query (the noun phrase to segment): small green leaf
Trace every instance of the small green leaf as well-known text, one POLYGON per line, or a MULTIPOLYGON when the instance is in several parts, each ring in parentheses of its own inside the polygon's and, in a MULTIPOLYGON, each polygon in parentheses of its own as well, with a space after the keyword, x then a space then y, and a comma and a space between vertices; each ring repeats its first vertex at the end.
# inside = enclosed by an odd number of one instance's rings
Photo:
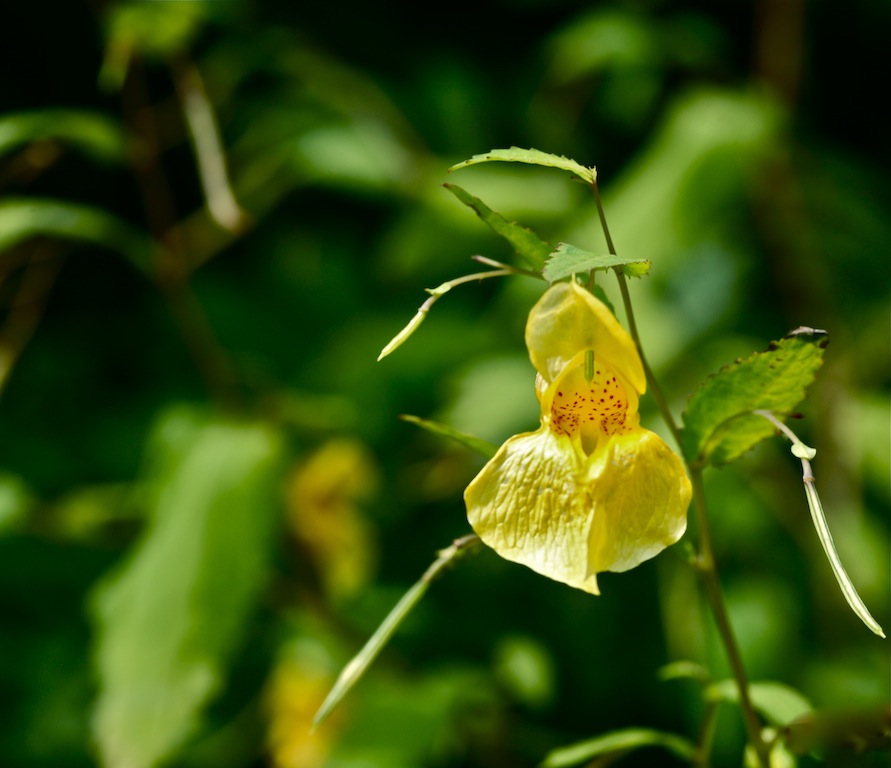
POLYGON ((52 140, 71 146, 100 162, 120 162, 125 158, 126 142, 124 133, 120 125, 102 114, 79 110, 52 109, 8 114, 0 118, 0 157, 33 142, 52 140))
POLYGON ((710 680, 708 670, 702 665, 698 663, 686 660, 681 660, 664 665, 658 671, 659 680, 666 681, 680 679, 689 679, 699 683, 706 683, 710 680))
MULTIPOLYGON (((749 684, 749 692, 754 708, 774 726, 782 727, 803 715, 814 711, 811 703, 799 692, 787 685, 777 682, 765 681, 749 684)), ((739 690, 735 680, 728 679, 710 685, 705 694, 707 701, 720 702, 739 703, 739 690)))
POLYGON ((92 724, 103 765, 152 768, 171 755, 196 727, 202 709, 220 689, 229 662, 269 574, 273 534, 279 515, 277 500, 284 442, 275 430, 260 423, 243 423, 180 409, 164 417, 149 442, 144 483, 151 501, 147 526, 133 552, 93 593, 91 603, 96 635, 95 660, 100 687, 92 724))
POLYGON ((432 289, 425 289, 431 296, 419 308, 415 315, 404 328, 391 339, 383 349, 377 358, 378 362, 389 355, 405 343, 419 327, 436 301, 455 287, 466 283, 496 277, 501 277, 518 273, 512 268, 501 269, 467 275, 448 281, 432 289))
POLYGON ((477 214, 481 220, 485 223, 496 233, 508 241, 527 265, 534 270, 541 270, 552 249, 548 244, 544 242, 532 231, 514 222, 509 222, 500 214, 492 210, 482 201, 456 185, 446 183, 443 186, 477 214))
POLYGON ((377 359, 378 362, 391 354, 397 349, 402 346, 419 327, 426 317, 429 309, 426 304, 419 309, 406 326, 402 329, 384 346, 377 359))
POLYGON ((536 149, 525 149, 517 147, 512 147, 508 149, 494 149, 486 153, 476 155, 451 167, 449 172, 474 164, 496 161, 515 162, 556 168, 571 172, 589 184, 593 184, 596 179, 596 172, 594 168, 584 166, 571 159, 562 156, 546 153, 536 149))
POLYGON ((542 273, 543 277, 548 281, 552 283, 574 274, 586 273, 595 270, 603 270, 621 266, 625 274, 629 276, 642 276, 649 271, 652 263, 648 260, 630 260, 611 254, 595 254, 566 243, 560 243, 555 251, 550 253, 542 273))
POLYGON ((822 361, 828 337, 824 331, 801 327, 779 341, 771 344, 767 350, 725 367, 707 379, 689 399, 684 417, 681 445, 686 458, 696 465, 728 463, 774 433, 774 426, 753 411, 768 410, 778 415, 790 413, 805 396, 806 388, 811 384, 822 361))
POLYGON ((38 198, 9 198, 0 202, 0 252, 10 249, 22 241, 38 236, 48 236, 95 244, 121 253, 142 271, 149 271, 155 258, 156 246, 149 236, 102 209, 70 202, 38 198))
POLYGON ((564 768, 589 761, 599 756, 621 753, 647 747, 661 747, 673 753, 683 760, 690 761, 696 754, 696 746, 687 739, 674 734, 646 729, 625 729, 604 734, 595 738, 557 749, 550 752, 541 764, 539 768, 564 768))
POLYGON ((187 50, 209 16, 214 12, 213 3, 154 3, 137 2, 114 4, 108 9, 104 19, 106 42, 105 56, 99 76, 100 85, 109 90, 120 88, 124 81, 131 57, 135 54, 149 59, 160 59, 171 58, 187 50))
POLYGON ((345 666, 331 690, 314 717, 313 724, 314 728, 321 724, 338 704, 359 681, 403 621, 424 595, 431 584, 444 570, 449 565, 468 551, 480 545, 480 540, 474 533, 453 541, 451 545, 438 552, 438 557, 428 568, 422 576, 402 597, 378 627, 357 655, 345 666))
POLYGON ((487 458, 492 458, 499 447, 488 441, 460 431, 446 425, 410 415, 401 415, 400 419, 416 425, 432 433, 455 441, 487 458))

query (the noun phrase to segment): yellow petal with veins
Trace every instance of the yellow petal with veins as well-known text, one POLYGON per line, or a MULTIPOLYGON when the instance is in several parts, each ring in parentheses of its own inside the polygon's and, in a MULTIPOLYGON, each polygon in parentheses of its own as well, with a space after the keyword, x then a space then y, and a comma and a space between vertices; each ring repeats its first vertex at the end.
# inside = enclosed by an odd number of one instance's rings
POLYGON ((468 487, 465 494, 469 522, 483 541, 505 559, 520 563, 545 576, 594 594, 599 594, 596 573, 604 571, 625 571, 652 557, 683 536, 691 488, 680 460, 656 434, 640 429, 612 438, 604 450, 588 458, 569 439, 546 428, 510 438, 468 487))
POLYGON ((607 360, 625 377, 639 394, 647 389, 644 371, 634 342, 605 305, 587 291, 574 283, 558 283, 551 287, 532 309, 526 327, 526 342, 533 365, 546 381, 551 383, 572 358, 580 352, 590 349, 607 360))
POLYGON ((577 479, 583 470, 569 438, 542 428, 535 432, 522 434, 509 439, 466 489, 464 496, 471 525, 483 541, 506 559, 523 564, 541 574, 598 595, 596 572, 589 568, 588 555, 592 519, 588 512, 584 493, 580 494, 577 479))
POLYGON ((656 434, 644 429, 639 429, 627 434, 615 436, 608 444, 605 460, 601 462, 595 477, 588 476, 593 521, 590 531, 589 558, 595 571, 626 571, 649 559, 680 539, 686 528, 686 512, 691 496, 691 488, 681 460, 656 434))

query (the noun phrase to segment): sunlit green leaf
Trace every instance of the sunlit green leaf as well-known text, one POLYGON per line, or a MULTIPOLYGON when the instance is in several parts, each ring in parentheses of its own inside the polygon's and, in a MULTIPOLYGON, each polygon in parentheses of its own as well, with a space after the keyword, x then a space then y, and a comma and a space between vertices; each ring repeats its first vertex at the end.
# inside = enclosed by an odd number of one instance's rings
POLYGON ((692 742, 678 735, 647 729, 625 729, 608 733, 595 738, 551 751, 541 764, 539 768, 563 768, 586 762, 603 755, 618 754, 646 747, 660 747, 668 750, 684 760, 690 760, 696 755, 696 747, 692 742))
POLYGON ((624 274, 631 276, 642 276, 649 271, 652 263, 648 260, 631 260, 610 254, 595 254, 566 243, 559 243, 556 250, 548 256, 547 262, 542 272, 543 277, 550 282, 554 282, 574 274, 586 273, 595 270, 603 270, 615 267, 622 266, 624 274))
POLYGON ((496 161, 513 162, 551 167, 571 172, 587 183, 592 184, 597 177, 594 168, 584 166, 571 159, 565 157, 547 153, 536 149, 525 149, 517 147, 512 147, 508 149, 494 149, 486 153, 475 155, 469 159, 452 166, 449 170, 453 171, 474 164, 496 161))
POLYGON ((107 44, 106 54, 99 77, 101 84, 107 88, 119 88, 124 81, 131 56, 135 54, 148 57, 170 57, 186 49, 197 34, 215 3, 190 3, 128 2, 111 5, 105 20, 107 44))
POLYGON ((752 412, 760 409, 769 410, 779 417, 790 413, 801 401, 821 364, 828 339, 826 332, 808 328, 802 328, 771 344, 768 349, 725 367, 708 379, 690 398, 683 418, 682 447, 687 458, 694 463, 719 465, 732 461, 763 439, 772 435, 775 429, 768 421, 752 412))
POLYGON ((194 730, 202 707, 215 695, 224 677, 227 663, 241 638, 243 627, 267 578, 271 537, 277 516, 276 501, 282 442, 276 432, 262 424, 237 422, 179 411, 165 417, 149 445, 146 483, 153 498, 148 525, 131 556, 94 592, 93 607, 97 635, 95 657, 100 689, 94 717, 95 736, 104 765, 149 768, 164 760, 194 730))
POLYGON ((450 439, 457 442, 487 458, 492 458, 499 447, 486 440, 465 433, 445 425, 410 415, 401 415, 400 419, 414 424, 436 435, 450 439))
POLYGON ((37 111, 14 113, 0 117, 0 157, 33 142, 52 140, 72 147, 99 161, 116 162, 123 160, 126 148, 124 135, 120 125, 105 115, 81 110, 50 109, 37 111))
MULTIPOLYGON (((812 705, 802 694, 789 686, 778 682, 766 681, 749 684, 749 692, 753 707, 775 726, 784 726, 799 717, 812 711, 812 705)), ((706 697, 709 701, 739 703, 739 694, 736 680, 727 679, 710 685, 706 691, 706 697)))
POLYGON ((154 260, 156 246, 147 235, 100 208, 56 200, 40 198, 8 198, 0 202, 0 253, 31 237, 42 236, 74 240, 93 244, 119 252, 141 270, 148 271, 154 260))
POLYGON ((514 222, 509 222, 500 214, 492 210, 483 202, 456 185, 450 184, 442 185, 451 192, 463 203, 475 211, 482 221, 488 225, 492 230, 505 239, 512 245, 523 260, 531 269, 540 270, 544 265, 546 259, 552 250, 550 246, 544 242, 532 231, 514 222))

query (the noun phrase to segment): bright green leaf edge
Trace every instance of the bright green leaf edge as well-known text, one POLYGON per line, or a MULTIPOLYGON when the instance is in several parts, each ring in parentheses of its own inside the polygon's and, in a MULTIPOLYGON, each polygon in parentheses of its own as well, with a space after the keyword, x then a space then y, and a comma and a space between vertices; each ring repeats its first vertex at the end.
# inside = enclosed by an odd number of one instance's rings
POLYGON ((596 172, 594 168, 584 166, 569 158, 548 153, 533 148, 527 149, 515 147, 509 149, 494 149, 485 153, 475 155, 469 159, 456 164, 449 168, 449 172, 471 165, 492 161, 513 162, 550 167, 568 171, 574 174, 590 185, 596 182, 596 172))
POLYGON ((595 270, 603 270, 618 267, 628 276, 639 277, 647 273, 651 267, 651 261, 635 259, 630 260, 613 254, 594 254, 567 243, 560 243, 555 251, 549 254, 542 275, 548 282, 552 283, 574 274, 586 273, 595 270))
POLYGON ((526 264, 532 269, 539 271, 543 268, 545 261, 552 250, 550 246, 539 238, 534 232, 514 222, 509 222, 500 214, 492 210, 482 201, 457 185, 447 183, 442 185, 464 204, 473 210, 481 220, 497 234, 507 240, 514 248, 526 264))
POLYGON ((554 750, 547 755, 538 768, 564 768, 586 762, 598 756, 624 752, 647 747, 662 747, 686 761, 691 761, 696 755, 696 746, 686 738, 674 734, 648 729, 625 729, 608 733, 598 737, 554 750))
POLYGON ((54 109, 7 114, 0 119, 0 157, 31 143, 50 140, 61 142, 83 152, 95 160, 102 162, 122 162, 126 156, 126 139, 121 126, 102 114, 81 110, 54 109))
POLYGON ((495 455, 499 447, 483 439, 473 436, 437 422, 427 420, 411 415, 400 415, 400 419, 418 426, 436 435, 450 439, 478 453, 488 459, 495 455))
MULTIPOLYGON (((749 686, 749 692, 754 708, 774 726, 782 727, 803 715, 813 712, 813 705, 804 695, 787 685, 772 681, 753 682, 749 686)), ((704 694, 707 701, 739 704, 739 690, 735 680, 727 679, 715 683, 709 686, 704 694)))
POLYGON ((825 331, 809 328, 799 328, 760 352, 723 368, 708 378, 690 398, 683 418, 684 424, 681 439, 683 453, 693 466, 720 465, 732 461, 774 433, 774 426, 752 411, 769 410, 780 417, 791 412, 801 401, 821 364, 828 337, 825 331))
POLYGON ((122 254, 140 270, 149 272, 156 256, 156 245, 149 236, 100 208, 46 198, 9 198, 0 202, 0 252, 5 251, 32 237, 47 236, 89 243, 105 247, 122 254))

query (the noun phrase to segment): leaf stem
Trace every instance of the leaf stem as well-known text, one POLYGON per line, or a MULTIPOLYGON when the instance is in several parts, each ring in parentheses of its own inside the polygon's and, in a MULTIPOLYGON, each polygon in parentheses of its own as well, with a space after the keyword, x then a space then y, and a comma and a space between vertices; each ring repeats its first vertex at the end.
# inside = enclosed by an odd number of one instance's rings
POLYGON ((335 707, 357 683, 408 614, 421 599, 435 578, 461 555, 474 548, 481 543, 478 535, 470 534, 455 540, 447 547, 437 553, 438 557, 427 569, 421 577, 401 598, 357 655, 345 666, 331 690, 315 716, 312 724, 313 730, 324 721, 335 707))
MULTIPOLYGON (((640 339, 625 275, 621 266, 614 269, 619 286, 630 334, 637 348, 651 392, 656 402, 663 419, 670 430, 679 448, 680 446, 680 430, 669 407, 668 402, 646 358, 640 339)), ((595 177, 592 187, 601 224, 609 252, 614 257, 617 253, 607 223, 598 185, 595 177)))
MULTIPOLYGON (((702 470, 687 463, 693 492, 693 502, 697 517, 700 546, 698 565, 708 600, 739 692, 740 704, 749 741, 754 746, 761 768, 769 768, 769 757, 767 747, 761 736, 759 720, 751 701, 747 676, 740 651, 733 632, 724 600, 717 570, 702 480, 702 470)), ((619 286, 630 333, 638 350, 648 384, 662 416, 679 447, 681 434, 667 401, 645 356, 636 323, 626 279, 620 266, 614 269, 619 286)), ((591 183, 600 220, 609 252, 613 255, 617 255, 608 227, 596 177, 591 183)))

